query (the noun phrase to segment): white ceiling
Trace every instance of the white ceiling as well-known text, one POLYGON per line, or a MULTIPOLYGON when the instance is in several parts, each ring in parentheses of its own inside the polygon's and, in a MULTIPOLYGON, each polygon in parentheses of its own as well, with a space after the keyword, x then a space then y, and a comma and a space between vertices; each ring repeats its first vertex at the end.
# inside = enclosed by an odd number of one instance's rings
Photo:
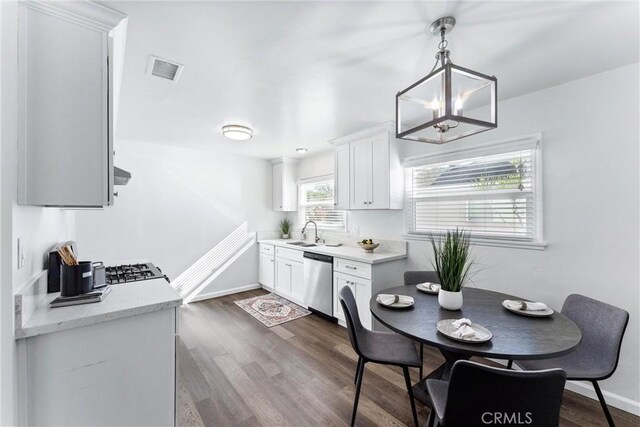
POLYGON ((395 118, 395 93, 427 74, 432 66, 438 40, 428 33, 429 23, 443 15, 454 15, 458 24, 448 37, 453 63, 498 77, 499 99, 506 99, 639 61, 639 2, 622 2, 301 2, 172 2, 106 2, 102 4, 127 14, 129 21, 117 138, 214 150, 266 158, 281 156, 301 157, 294 150, 301 145, 309 148, 309 154, 327 149, 327 140, 395 118), (149 53, 185 64, 181 79, 175 83, 145 74, 149 53), (254 129, 254 137, 248 141, 232 142, 221 136, 220 127, 229 123, 248 125, 254 129))

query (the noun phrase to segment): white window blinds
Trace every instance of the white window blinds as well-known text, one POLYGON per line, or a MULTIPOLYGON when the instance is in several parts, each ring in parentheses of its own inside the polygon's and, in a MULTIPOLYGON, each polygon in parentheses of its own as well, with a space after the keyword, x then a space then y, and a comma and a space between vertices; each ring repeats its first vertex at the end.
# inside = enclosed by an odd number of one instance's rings
POLYGON ((457 227, 468 231, 475 237, 534 241, 539 239, 538 231, 539 197, 537 185, 538 163, 537 140, 528 144, 519 144, 515 147, 503 144, 499 150, 493 149, 490 154, 480 155, 476 151, 474 155, 465 158, 463 153, 459 152, 449 161, 440 156, 436 162, 406 168, 406 223, 409 234, 438 234, 457 227))
POLYGON ((346 229, 346 215, 345 211, 334 209, 334 181, 332 177, 328 177, 320 180, 314 180, 310 182, 304 182, 300 184, 299 211, 300 221, 302 225, 311 220, 317 222, 318 228, 342 231, 346 229))

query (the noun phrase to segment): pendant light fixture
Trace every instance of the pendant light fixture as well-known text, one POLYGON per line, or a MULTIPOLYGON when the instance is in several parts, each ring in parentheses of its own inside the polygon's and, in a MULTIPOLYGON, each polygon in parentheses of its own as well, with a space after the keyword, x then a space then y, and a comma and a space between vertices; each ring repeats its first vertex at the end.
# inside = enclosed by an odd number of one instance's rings
POLYGON ((435 58, 436 62, 431 72, 425 77, 396 94, 396 137, 401 139, 438 144, 445 143, 497 127, 497 80, 495 76, 490 76, 458 66, 452 63, 445 36, 454 28, 456 21, 454 17, 442 17, 432 23, 430 31, 441 38, 435 58))

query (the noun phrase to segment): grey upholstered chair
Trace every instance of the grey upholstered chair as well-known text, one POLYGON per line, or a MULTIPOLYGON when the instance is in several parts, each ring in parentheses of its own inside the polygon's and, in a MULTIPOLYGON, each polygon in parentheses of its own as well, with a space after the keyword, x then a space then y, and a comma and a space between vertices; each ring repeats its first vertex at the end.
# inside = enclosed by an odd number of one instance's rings
POLYGON ((611 377, 617 367, 622 341, 630 315, 626 311, 611 305, 580 295, 574 294, 567 297, 561 311, 566 316, 577 324, 582 334, 582 341, 576 350, 564 356, 552 359, 524 361, 516 361, 517 365, 526 370, 532 370, 552 368, 560 368, 566 371, 568 380, 590 381, 593 385, 610 427, 615 425, 603 395, 597 382, 611 377))
MULTIPOLYGON (((414 286, 418 284, 427 282, 434 283, 440 283, 437 272, 433 271, 406 271, 404 274, 404 286, 410 285, 414 286)), ((420 379, 424 378, 423 377, 424 351, 424 344, 420 342, 420 354, 421 364, 419 370, 420 379)))
POLYGON ((427 380, 426 385, 432 408, 427 427, 431 427, 437 420, 438 426, 478 426, 498 424, 505 425, 521 425, 550 427, 558 425, 560 408, 566 379, 566 373, 560 369, 526 372, 491 367, 469 361, 461 360, 454 363, 449 382, 432 379, 427 380))
POLYGON ((417 412, 408 367, 419 367, 420 359, 412 341, 396 333, 370 331, 363 326, 360 319, 355 299, 350 288, 346 286, 339 291, 340 302, 344 312, 350 341, 359 358, 356 373, 356 391, 351 422, 352 427, 355 422, 365 364, 369 362, 398 366, 402 368, 411 405, 415 426, 418 426, 417 412))

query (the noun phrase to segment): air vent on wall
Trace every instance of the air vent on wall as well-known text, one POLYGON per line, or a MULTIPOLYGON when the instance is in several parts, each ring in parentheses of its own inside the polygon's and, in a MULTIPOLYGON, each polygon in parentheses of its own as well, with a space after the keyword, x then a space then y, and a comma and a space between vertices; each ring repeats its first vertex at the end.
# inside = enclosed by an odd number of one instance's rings
POLYGON ((157 57, 150 54, 147 69, 147 74, 155 76, 173 81, 177 81, 181 74, 184 67, 183 65, 157 57))

